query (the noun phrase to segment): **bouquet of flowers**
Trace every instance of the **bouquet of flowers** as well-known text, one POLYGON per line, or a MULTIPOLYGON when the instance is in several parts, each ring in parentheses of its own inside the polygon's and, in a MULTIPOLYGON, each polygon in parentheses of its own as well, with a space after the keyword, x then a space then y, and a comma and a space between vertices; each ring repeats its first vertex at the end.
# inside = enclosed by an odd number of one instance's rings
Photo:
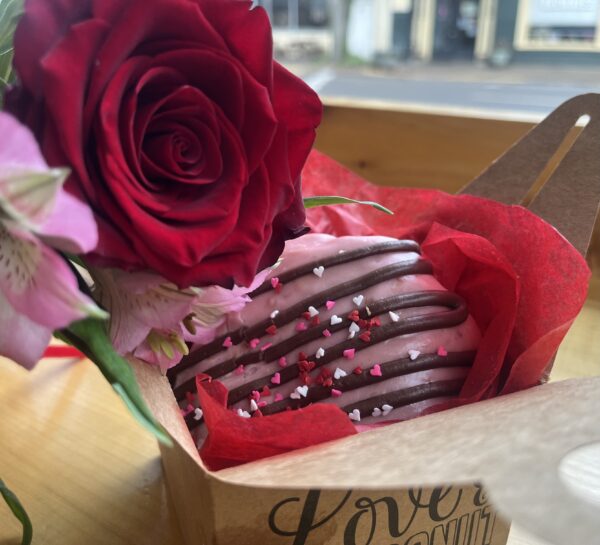
MULTIPOLYGON (((321 118, 321 104, 314 91, 273 60, 270 25, 265 11, 246 0, 26 0, 1 3, 1 62, 4 111, 0 113, 0 324, 0 354, 30 369, 43 355, 53 335, 78 349, 96 364, 139 421, 164 442, 170 441, 143 401, 131 369, 124 356, 132 355, 165 370, 179 362, 193 343, 210 341, 226 312, 243 307, 261 272, 276 262, 286 240, 305 232, 305 207, 332 199, 303 201, 299 177, 321 118)), ((0 487, 15 510, 24 515, 3 483, 0 487)))

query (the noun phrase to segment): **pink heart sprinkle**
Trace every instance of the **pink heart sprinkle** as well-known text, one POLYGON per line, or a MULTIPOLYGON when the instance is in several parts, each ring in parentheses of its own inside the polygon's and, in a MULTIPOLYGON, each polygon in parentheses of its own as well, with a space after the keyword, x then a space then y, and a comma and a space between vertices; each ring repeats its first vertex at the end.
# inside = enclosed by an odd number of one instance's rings
POLYGON ((230 348, 233 345, 231 337, 228 336, 224 341, 223 340, 222 346, 226 348, 230 348))
POLYGON ((260 401, 259 400, 261 396, 260 392, 256 390, 253 390, 251 393, 251 398, 256 401, 260 401))
POLYGON ((278 277, 274 277, 270 279, 271 286, 274 288, 276 288, 279 283, 280 282, 278 277))
POLYGON ((267 402, 265 401, 259 401, 258 404, 257 404, 259 408, 262 408, 266 406, 267 404, 267 402))
POLYGON ((244 365, 240 365, 234 370, 234 374, 239 375, 243 375, 244 373, 244 365))
POLYGON ((323 334, 323 336, 327 337, 331 337, 331 332, 327 329, 325 329, 322 334, 323 334))
POLYGON ((260 342, 260 339, 256 338, 255 338, 251 340, 248 343, 250 347, 251 348, 253 349, 257 347, 260 342))
POLYGON ((355 349, 348 349, 343 351, 343 356, 346 358, 351 360, 354 359, 355 355, 355 349))
POLYGON ((335 305, 336 304, 335 301, 327 300, 329 301, 326 301, 325 305, 327 309, 327 310, 331 310, 335 305))
POLYGON ((276 393, 274 399, 275 403, 276 402, 283 400, 283 398, 282 394, 278 393, 276 393))
POLYGON ((280 373, 275 373, 271 379, 271 383, 276 384, 280 384, 281 380, 280 373))
POLYGON ((446 349, 442 346, 440 346, 437 351, 437 355, 444 357, 448 355, 448 353, 446 349))
POLYGON ((279 366, 282 367, 282 368, 287 366, 287 361, 285 357, 280 357, 278 361, 279 366))
POLYGON ((334 397, 340 397, 342 395, 342 391, 336 389, 332 389, 331 391, 331 395, 334 397))
POLYGON ((303 320, 302 322, 298 322, 295 327, 296 331, 303 331, 307 330, 307 326, 305 322, 303 320))
POLYGON ((381 377, 382 376, 382 372, 379 364, 375 364, 370 370, 370 375, 377 377, 381 377))

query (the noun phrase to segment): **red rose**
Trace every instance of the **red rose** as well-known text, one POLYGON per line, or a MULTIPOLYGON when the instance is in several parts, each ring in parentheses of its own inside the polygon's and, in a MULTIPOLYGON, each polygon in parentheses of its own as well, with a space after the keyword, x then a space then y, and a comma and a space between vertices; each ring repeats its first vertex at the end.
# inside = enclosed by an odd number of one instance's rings
POLYGON ((286 239, 296 236, 305 223, 299 176, 322 114, 319 99, 306 85, 272 60, 271 31, 265 11, 242 0, 28 0, 15 36, 15 64, 21 83, 8 95, 9 108, 33 128, 51 165, 69 165, 73 172, 65 187, 92 205, 99 225, 99 244, 89 259, 95 264, 121 267, 128 270, 153 269, 180 286, 213 284, 249 284, 257 270, 275 262, 286 239))

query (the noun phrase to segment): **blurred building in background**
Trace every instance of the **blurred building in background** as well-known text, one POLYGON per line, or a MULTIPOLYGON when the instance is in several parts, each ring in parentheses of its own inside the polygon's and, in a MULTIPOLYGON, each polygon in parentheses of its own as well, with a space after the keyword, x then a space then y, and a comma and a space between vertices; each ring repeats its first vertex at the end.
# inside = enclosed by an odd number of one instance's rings
POLYGON ((600 63, 600 0, 258 0, 257 3, 265 7, 271 17, 277 54, 293 58, 330 55, 343 48, 352 57, 366 61, 414 59, 428 60, 482 60, 499 66, 512 62, 567 63, 600 63))

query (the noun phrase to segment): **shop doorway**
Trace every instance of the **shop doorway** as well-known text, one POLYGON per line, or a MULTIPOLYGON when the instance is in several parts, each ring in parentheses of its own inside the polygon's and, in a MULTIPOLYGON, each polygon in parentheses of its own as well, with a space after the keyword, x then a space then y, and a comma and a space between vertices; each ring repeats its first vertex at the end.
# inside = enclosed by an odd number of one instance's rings
POLYGON ((438 60, 472 60, 474 57, 478 26, 478 20, 480 5, 480 0, 438 0, 436 7, 433 52, 433 59, 438 60))

